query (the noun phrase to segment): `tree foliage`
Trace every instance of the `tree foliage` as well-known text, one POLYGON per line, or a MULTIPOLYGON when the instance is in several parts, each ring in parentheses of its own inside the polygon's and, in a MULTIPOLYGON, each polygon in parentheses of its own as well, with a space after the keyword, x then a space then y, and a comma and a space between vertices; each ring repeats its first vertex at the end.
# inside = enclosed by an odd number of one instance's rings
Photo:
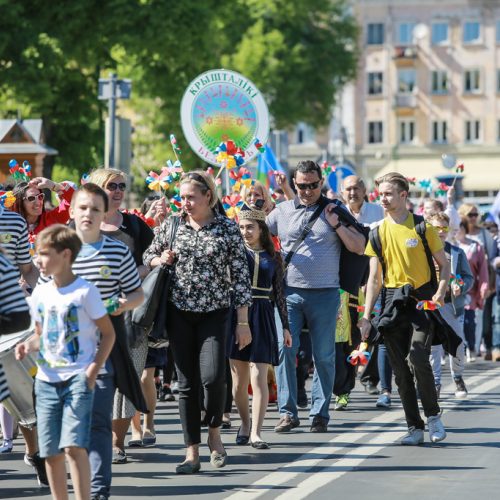
POLYGON ((201 72, 218 67, 223 67, 241 72, 255 83, 265 95, 276 127, 287 127, 300 120, 316 126, 327 123, 336 92, 355 74, 357 28, 343 0, 188 0, 181 2, 170 0, 84 0, 52 3, 41 0, 0 0, 0 117, 6 117, 21 111, 24 117, 41 117, 44 121, 47 142, 61 152, 56 162, 69 168, 83 172, 102 162, 103 151, 105 104, 97 100, 97 79, 113 71, 133 80, 133 100, 122 104, 133 114, 136 127, 135 139, 140 157, 145 158, 143 168, 161 152, 153 142, 175 130, 183 150, 188 150, 180 133, 179 107, 183 93, 189 82, 201 72))

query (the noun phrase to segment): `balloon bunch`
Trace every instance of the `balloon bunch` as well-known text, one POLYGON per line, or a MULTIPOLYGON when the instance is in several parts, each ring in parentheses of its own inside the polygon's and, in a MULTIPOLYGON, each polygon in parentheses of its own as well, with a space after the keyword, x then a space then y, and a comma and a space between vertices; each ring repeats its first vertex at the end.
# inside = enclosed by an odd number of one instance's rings
POLYGON ((9 208, 14 205, 16 199, 12 191, 0 191, 0 206, 2 206, 6 208, 9 208))
POLYGON ((229 170, 243 165, 245 161, 245 152, 235 144, 232 140, 228 140, 228 141, 220 143, 215 152, 217 154, 216 159, 217 163, 221 164, 221 172, 225 167, 229 170))
POLYGON ((240 192, 243 186, 249 188, 254 182, 251 177, 251 173, 245 167, 241 167, 238 171, 232 170, 229 172, 230 182, 232 186, 232 191, 236 193, 240 192))
POLYGON ((32 168, 28 161, 24 161, 21 168, 18 162, 14 159, 9 160, 9 171, 11 175, 15 181, 22 181, 29 182, 31 176, 31 172, 32 168))
POLYGON ((332 164, 333 165, 329 165, 327 161, 324 161, 320 166, 321 169, 324 177, 326 177, 331 173, 335 172, 336 170, 336 166, 332 164))
POLYGON ((240 210, 244 203, 240 195, 236 193, 237 194, 228 195, 222 198, 222 202, 224 209, 226 213, 229 218, 235 218, 238 214, 240 210))
POLYGON ((464 285, 464 281, 459 273, 458 275, 451 274, 450 277, 450 284, 456 284, 461 287, 465 286, 464 285))
POLYGON ((438 309, 442 306, 438 303, 434 302, 431 300, 423 300, 418 302, 416 306, 417 310, 426 310, 433 311, 438 309))
POLYGON ((367 350, 369 345, 365 342, 361 342, 357 349, 354 349, 351 353, 347 358, 347 362, 354 366, 360 365, 364 366, 368 364, 369 361, 372 354, 367 350))

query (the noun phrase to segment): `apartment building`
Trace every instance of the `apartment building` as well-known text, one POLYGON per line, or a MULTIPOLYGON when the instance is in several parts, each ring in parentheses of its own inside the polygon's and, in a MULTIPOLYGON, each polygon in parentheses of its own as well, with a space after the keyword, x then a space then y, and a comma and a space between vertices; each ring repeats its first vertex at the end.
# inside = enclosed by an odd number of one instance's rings
POLYGON ((290 151, 298 155, 303 151, 319 154, 328 151, 338 158, 341 154, 353 163, 360 174, 369 180, 387 171, 399 171, 410 177, 425 178, 440 178, 454 173, 453 169, 446 169, 443 164, 464 163, 465 168, 462 186, 466 196, 491 197, 500 187, 500 0, 352 0, 352 7, 360 26, 360 57, 357 81, 343 91, 330 130, 316 132, 297 128, 290 140, 290 151), (348 140, 340 153, 334 130, 341 128, 348 140), (301 147, 298 138, 308 137, 301 147))
POLYGON ((500 187, 500 0, 356 0, 354 8, 362 31, 360 64, 355 89, 354 117, 355 121, 355 163, 360 171, 370 178, 388 171, 399 171, 408 176, 420 178, 434 178, 454 174, 444 166, 452 166, 454 160, 465 165, 463 189, 468 196, 492 196, 500 187))

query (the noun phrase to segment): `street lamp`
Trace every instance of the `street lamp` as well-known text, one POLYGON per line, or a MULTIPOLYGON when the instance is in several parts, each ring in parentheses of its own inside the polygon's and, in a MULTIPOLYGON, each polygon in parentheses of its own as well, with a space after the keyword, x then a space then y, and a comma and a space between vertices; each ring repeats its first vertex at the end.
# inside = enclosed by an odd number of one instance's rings
POLYGON ((114 167, 115 159, 115 126, 116 104, 116 99, 130 99, 132 84, 130 79, 118 79, 116 74, 112 73, 109 79, 101 78, 99 80, 98 93, 98 100, 108 100, 108 113, 110 121, 109 150, 108 164, 110 167, 114 167))

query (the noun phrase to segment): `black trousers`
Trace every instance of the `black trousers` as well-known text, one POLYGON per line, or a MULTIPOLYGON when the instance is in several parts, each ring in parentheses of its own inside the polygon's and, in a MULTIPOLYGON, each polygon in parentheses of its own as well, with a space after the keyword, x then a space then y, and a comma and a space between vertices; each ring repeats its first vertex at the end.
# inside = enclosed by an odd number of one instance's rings
POLYGON ((200 313, 181 311, 169 302, 167 308, 167 329, 179 380, 179 411, 186 445, 200 444, 201 440, 201 430, 200 419, 201 415, 200 392, 203 388, 206 414, 206 421, 210 427, 217 427, 221 425, 225 400, 226 386, 225 374, 226 370, 225 347, 226 340, 227 322, 229 318, 229 309, 223 309, 205 313, 200 313))
MULTIPOLYGON (((424 429, 425 425, 420 415, 415 384, 415 379, 417 385, 425 416, 434 416, 440 414, 433 374, 429 359, 432 342, 432 336, 429 325, 424 312, 416 309, 416 300, 398 312, 397 326, 389 331, 384 331, 384 341, 395 376, 395 380, 402 403, 408 427, 415 427, 419 429, 424 429)), ((388 288, 384 307, 388 307, 391 302, 393 291, 388 288)))

